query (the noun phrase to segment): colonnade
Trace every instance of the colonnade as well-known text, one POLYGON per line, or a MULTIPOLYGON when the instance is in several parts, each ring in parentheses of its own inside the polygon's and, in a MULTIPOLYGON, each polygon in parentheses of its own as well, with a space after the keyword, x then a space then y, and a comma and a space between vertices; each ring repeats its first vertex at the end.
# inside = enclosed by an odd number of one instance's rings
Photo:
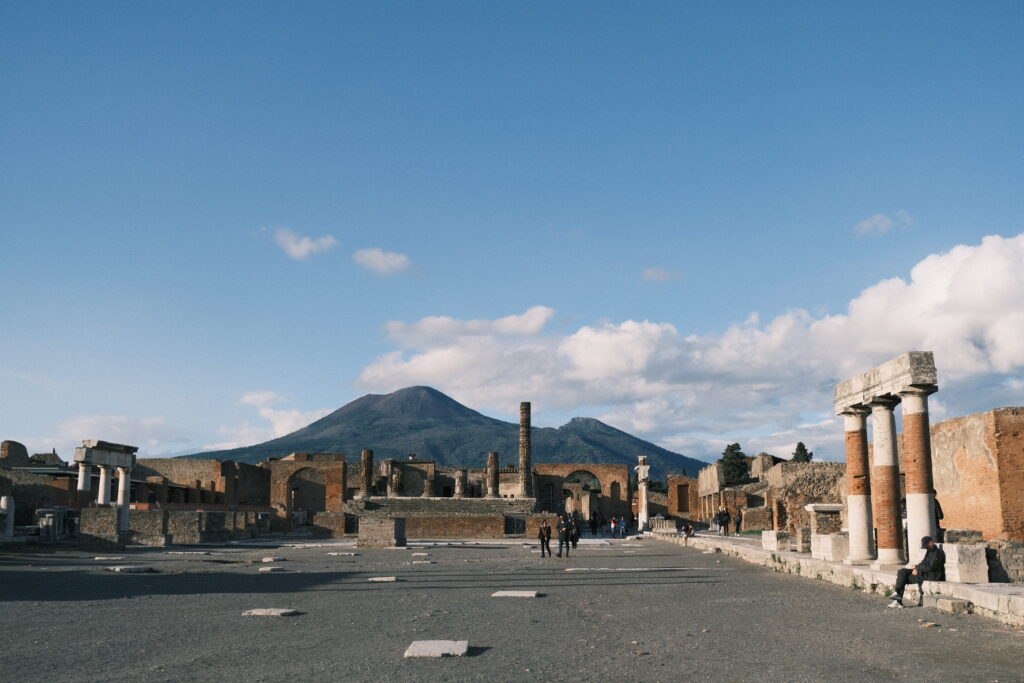
POLYGON ((916 558, 918 541, 925 536, 936 536, 928 406, 927 397, 938 390, 932 352, 910 352, 836 386, 836 412, 844 417, 846 452, 847 519, 849 538, 848 563, 873 563, 878 566, 897 564, 916 558), (902 447, 909 555, 903 545, 900 471, 894 408, 902 403, 904 428, 902 447), (873 463, 869 462, 867 418, 871 415, 873 463), (877 532, 877 549, 873 538, 877 532))

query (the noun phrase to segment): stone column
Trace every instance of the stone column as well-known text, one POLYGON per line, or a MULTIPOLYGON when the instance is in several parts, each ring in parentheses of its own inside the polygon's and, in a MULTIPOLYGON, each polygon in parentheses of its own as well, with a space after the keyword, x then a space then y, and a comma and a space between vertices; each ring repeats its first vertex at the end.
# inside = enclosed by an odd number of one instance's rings
POLYGON ((456 474, 454 496, 456 498, 464 498, 466 495, 467 471, 464 469, 459 469, 456 474))
POLYGON ((843 413, 845 429, 846 457, 847 515, 849 539, 849 553, 847 563, 869 562, 875 558, 874 547, 871 502, 871 490, 866 422, 866 417, 869 411, 863 408, 851 408, 843 413))
POLYGON ((889 399, 877 399, 871 403, 872 416, 874 465, 871 478, 875 520, 877 531, 877 560, 873 567, 903 563, 905 559, 902 548, 902 528, 900 510, 900 486, 894 415, 893 410, 896 401, 889 399))
POLYGON ((374 466, 372 450, 361 450, 361 457, 360 484, 360 491, 359 498, 364 499, 369 498, 371 493, 373 480, 373 468, 374 466))
POLYGON ((3 527, 0 534, 5 537, 14 537, 14 526, 15 506, 13 496, 6 495, 0 498, 0 512, 4 513, 3 527))
POLYGON ((530 498, 534 497, 533 487, 532 470, 531 423, 531 402, 521 402, 520 409, 519 454, 519 489, 520 497, 530 498))
POLYGON ((92 465, 80 461, 77 485, 77 491, 82 492, 87 492, 91 491, 91 487, 92 465))
POLYGON ((908 559, 913 562, 919 562, 925 551, 920 548, 920 539, 925 536, 936 538, 938 532, 933 511, 934 499, 929 417, 928 412, 928 395, 932 391, 916 390, 901 393, 903 409, 903 464, 905 479, 907 517, 908 559))
POLYGON ((499 466, 499 454, 496 452, 488 452, 487 457, 486 484, 487 491, 485 495, 489 498, 497 498, 499 495, 499 476, 498 472, 499 466))
POLYGON ((108 505, 111 501, 110 493, 111 489, 111 467, 104 465, 99 465, 99 482, 97 503, 101 505, 108 505))
POLYGON ((649 468, 646 456, 639 456, 639 464, 634 468, 637 473, 638 487, 638 531, 642 532, 648 530, 649 526, 648 497, 649 468))
POLYGON ((340 500, 343 505, 348 500, 347 473, 347 462, 343 460, 340 464, 340 474, 339 474, 341 481, 340 500))
POLYGON ((422 497, 430 497, 434 495, 434 477, 429 470, 424 475, 422 497))
POLYGON ((117 467, 118 483, 118 491, 117 506, 127 506, 129 502, 130 470, 123 467, 117 467))

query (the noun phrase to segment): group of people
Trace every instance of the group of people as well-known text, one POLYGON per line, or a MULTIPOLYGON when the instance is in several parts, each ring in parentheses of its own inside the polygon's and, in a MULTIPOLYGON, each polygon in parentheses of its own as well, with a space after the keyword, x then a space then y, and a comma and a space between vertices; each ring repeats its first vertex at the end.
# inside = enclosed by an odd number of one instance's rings
MULTIPOLYGON (((554 530, 546 518, 538 528, 538 538, 541 548, 541 557, 552 557, 550 542, 553 536, 557 536, 558 544, 557 557, 568 557, 570 549, 575 550, 580 538, 580 522, 572 515, 560 514, 554 530)), ((594 516, 590 521, 592 535, 597 536, 599 532, 604 533, 608 529, 612 537, 620 537, 625 538, 628 528, 628 523, 625 517, 612 517, 608 520, 594 516)))
POLYGON ((713 525, 717 529, 719 536, 728 536, 731 524, 735 524, 735 533, 739 533, 741 529, 742 519, 742 511, 737 507, 735 519, 731 516, 727 508, 722 507, 712 520, 713 525))

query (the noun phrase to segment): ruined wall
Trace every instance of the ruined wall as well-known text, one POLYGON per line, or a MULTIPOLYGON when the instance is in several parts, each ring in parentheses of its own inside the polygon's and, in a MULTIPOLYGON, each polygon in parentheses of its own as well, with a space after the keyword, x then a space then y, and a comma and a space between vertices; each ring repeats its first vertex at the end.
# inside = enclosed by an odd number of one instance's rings
POLYGON ((35 509, 56 506, 76 507, 78 503, 77 484, 75 477, 59 477, 46 474, 37 474, 20 470, 3 470, 3 476, 8 482, 9 495, 13 495, 15 502, 15 524, 20 526, 34 524, 35 509))
POLYGON ((934 483, 938 499, 944 511, 943 527, 981 530, 985 539, 1024 541, 1024 421, 1024 408, 1005 408, 944 421, 933 426, 931 432, 934 483))
POLYGON ((5 440, 0 443, 0 467, 26 467, 32 464, 25 446, 17 441, 5 440))
POLYGON ((117 518, 118 510, 114 508, 85 508, 80 511, 78 538, 79 544, 86 547, 108 547, 117 545, 117 518))
POLYGON ((505 534, 505 518, 501 515, 461 515, 463 516, 432 517, 424 516, 406 518, 406 534, 408 538, 419 538, 423 539, 440 538, 502 538, 505 534))
POLYGON ((725 483, 724 470, 719 464, 713 463, 701 469, 698 473, 698 495, 702 497, 717 494, 721 488, 725 483))
POLYGON ((682 475, 670 475, 667 479, 668 498, 667 503, 667 515, 694 520, 698 518, 698 491, 699 485, 698 480, 682 475))

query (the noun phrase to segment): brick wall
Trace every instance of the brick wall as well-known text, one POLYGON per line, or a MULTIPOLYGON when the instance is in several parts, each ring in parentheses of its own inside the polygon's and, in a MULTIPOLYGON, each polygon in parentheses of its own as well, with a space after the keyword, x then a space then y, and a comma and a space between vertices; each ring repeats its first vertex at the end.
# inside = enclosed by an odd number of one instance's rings
POLYGON ((464 515, 444 517, 406 517, 406 534, 408 538, 502 538, 505 534, 505 520, 503 515, 464 515))
POLYGON ((405 519, 371 516, 365 516, 360 519, 357 546, 362 547, 384 547, 405 546, 406 540, 405 519))

